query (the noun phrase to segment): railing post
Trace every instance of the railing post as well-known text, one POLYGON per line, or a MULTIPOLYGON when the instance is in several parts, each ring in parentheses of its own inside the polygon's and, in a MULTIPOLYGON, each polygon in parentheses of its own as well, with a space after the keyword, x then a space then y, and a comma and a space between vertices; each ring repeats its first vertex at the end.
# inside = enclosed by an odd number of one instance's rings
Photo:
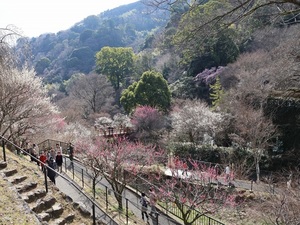
POLYGON ((82 188, 84 188, 84 170, 82 168, 82 188))
POLYGON ((95 208, 95 201, 94 203, 95 199, 94 198, 92 205, 93 203, 92 207, 92 211, 93 215, 92 214, 93 218, 93 225, 96 225, 96 221, 95 208))
POLYGON ((105 196, 106 198, 106 211, 108 208, 108 188, 109 187, 105 186, 106 192, 105 196))
POLYGON ((72 166, 72 173, 73 179, 74 181, 74 175, 75 177, 74 172, 74 166, 72 166))
POLYGON ((44 165, 43 170, 45 182, 45 185, 46 193, 48 193, 47 177, 47 169, 46 165, 44 165))
POLYGON ((128 200, 129 199, 125 198, 126 202, 126 224, 128 224, 129 215, 128 214, 128 200))
MULTIPOLYGON (((92 210, 93 216, 92 214, 93 218, 93 225, 96 225, 96 221, 95 208, 95 201, 96 197, 95 199, 96 189, 96 181, 94 177, 92 182, 93 190, 93 201, 92 210)), ((74 173, 74 169, 73 167, 73 171, 74 173)))
POLYGON ((66 156, 64 161, 65 163, 65 172, 67 172, 67 166, 66 161, 67 157, 66 156))
POLYGON ((2 144, 3 152, 3 157, 5 163, 6 161, 6 156, 5 147, 5 143, 3 139, 2 140, 2 144))

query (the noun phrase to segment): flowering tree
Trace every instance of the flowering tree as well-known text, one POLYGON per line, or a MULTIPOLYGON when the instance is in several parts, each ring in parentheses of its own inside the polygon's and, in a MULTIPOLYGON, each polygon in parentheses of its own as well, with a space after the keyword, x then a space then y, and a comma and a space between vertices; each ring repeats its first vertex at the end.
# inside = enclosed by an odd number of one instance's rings
POLYGON ((156 188, 157 197, 162 204, 172 203, 172 206, 168 206, 169 210, 179 211, 179 215, 185 225, 192 225, 203 215, 215 213, 218 209, 218 208, 227 204, 234 205, 232 192, 230 194, 230 189, 214 187, 210 181, 215 175, 214 170, 199 164, 193 160, 189 160, 188 163, 177 158, 173 158, 171 166, 165 171, 164 175, 160 174, 160 176, 151 176, 157 185, 156 188), (189 164, 189 170, 186 169, 189 164))
POLYGON ((112 122, 113 127, 120 128, 120 132, 122 133, 127 132, 127 128, 131 128, 132 126, 132 124, 129 117, 128 116, 124 114, 119 113, 115 115, 114 114, 113 120, 113 124, 112 122))
POLYGON ((94 126, 99 129, 102 130, 104 135, 106 135, 106 129, 110 126, 111 126, 113 121, 112 119, 108 117, 103 116, 98 118, 95 121, 95 122, 94 126))
POLYGON ((163 151, 156 150, 154 146, 149 145, 147 146, 137 142, 131 142, 125 138, 106 139, 102 137, 98 137, 93 140, 85 140, 76 144, 75 148, 78 154, 80 154, 85 164, 93 170, 96 168, 98 173, 94 175, 100 175, 106 179, 112 188, 120 210, 123 210, 122 199, 122 194, 126 186, 127 185, 135 181, 136 177, 135 175, 141 172, 145 166, 149 166, 156 162, 157 159, 161 157, 163 151))
POLYGON ((223 118, 222 114, 216 112, 212 112, 206 104, 202 102, 198 101, 186 101, 182 106, 174 108, 174 109, 171 113, 173 131, 172 133, 175 138, 180 140, 192 142, 198 142, 203 140, 204 134, 208 134, 209 136, 214 137, 215 133, 219 131, 222 127, 223 118))
POLYGON ((163 115, 162 115, 157 109, 150 106, 141 106, 136 108, 132 116, 132 121, 131 121, 137 133, 137 137, 141 140, 146 141, 150 141, 157 140, 161 130, 164 128, 165 122, 163 115))
POLYGON ((43 129, 58 121, 56 118, 57 111, 55 106, 51 104, 50 100, 47 96, 47 92, 43 87, 42 80, 35 76, 35 71, 26 69, 19 70, 0 66, 0 70, 4 71, 0 77, 0 129, 1 135, 5 136, 10 139, 24 135, 33 135, 43 129))

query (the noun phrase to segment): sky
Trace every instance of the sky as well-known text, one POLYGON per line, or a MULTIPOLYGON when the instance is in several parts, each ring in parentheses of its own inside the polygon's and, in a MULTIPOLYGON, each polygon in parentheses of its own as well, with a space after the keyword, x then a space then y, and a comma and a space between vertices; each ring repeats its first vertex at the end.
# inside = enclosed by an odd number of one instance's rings
POLYGON ((116 7, 138 1, 139 0, 46 0, 2 0, 0 7, 0 28, 4 28, 8 26, 12 25, 18 28, 24 36, 31 37, 37 37, 41 34, 46 33, 56 33, 59 31, 68 29, 88 16, 93 15, 97 15, 106 10, 116 8, 116 7))

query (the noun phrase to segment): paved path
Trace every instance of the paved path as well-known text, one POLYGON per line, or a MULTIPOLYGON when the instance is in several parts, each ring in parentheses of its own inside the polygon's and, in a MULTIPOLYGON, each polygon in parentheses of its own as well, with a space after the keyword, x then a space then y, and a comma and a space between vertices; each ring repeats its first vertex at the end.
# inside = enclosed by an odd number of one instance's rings
MULTIPOLYGON (((136 216, 137 219, 136 224, 163 225, 180 225, 181 223, 175 217, 171 217, 160 211, 160 214, 157 222, 157 219, 153 217, 149 217, 149 221, 141 221, 141 213, 139 199, 140 199, 139 194, 130 189, 126 189, 123 193, 123 205, 125 206, 127 200, 128 207, 132 213, 136 216)), ((76 187, 71 185, 61 177, 57 177, 57 187, 63 192, 72 198, 76 202, 80 202, 91 212, 91 202, 86 197, 82 195, 78 189, 82 188, 78 186, 76 187)), ((273 193, 275 192, 274 187, 264 183, 256 184, 255 182, 240 180, 234 180, 230 182, 235 186, 235 187, 254 191, 273 193)), ((74 175, 81 180, 83 175, 86 185, 91 183, 91 180, 89 176, 85 167, 78 162, 74 161, 74 175)), ((97 187, 105 191, 106 188, 111 189, 109 183, 104 179, 99 179, 97 182, 97 187)), ((69 159, 65 158, 66 163, 64 163, 64 167, 63 171, 68 171, 67 173, 72 179, 72 172, 69 159)), ((228 185, 228 182, 226 181, 224 176, 218 176, 217 179, 212 179, 211 182, 216 183, 223 185, 228 185)), ((107 219, 104 212, 100 208, 96 210, 97 217, 101 217, 107 219)), ((81 186, 82 184, 77 183, 81 186)))
MULTIPOLYGON (((139 201, 140 198, 138 193, 135 193, 133 190, 127 189, 123 192, 123 205, 125 206, 127 201, 128 207, 132 213, 137 217, 135 224, 163 225, 180 225, 182 224, 164 213, 160 212, 158 219, 149 216, 149 220, 142 221, 141 216, 141 207, 139 201)), ((56 185, 62 192, 71 197, 74 202, 81 202, 85 206, 87 210, 91 212, 91 205, 92 205, 90 201, 87 197, 82 195, 79 190, 81 189, 81 184, 78 183, 77 189, 74 185, 72 185, 63 178, 58 176, 56 179, 56 185)), ((86 172, 87 171, 85 167, 75 161, 74 162, 74 175, 80 179, 84 175, 85 185, 90 182, 91 184, 89 176, 86 172)), ((66 163, 64 163, 63 173, 62 174, 63 176, 72 178, 73 174, 71 168, 69 159, 65 159, 66 163), (65 172, 67 167, 67 174, 65 172)), ((97 187, 105 191, 105 187, 108 187, 110 190, 110 184, 104 179, 102 179, 97 181, 97 187)), ((105 218, 105 213, 99 207, 96 211, 97 217, 101 217, 109 221, 109 218, 105 218)), ((134 224, 132 222, 127 224, 134 224)))

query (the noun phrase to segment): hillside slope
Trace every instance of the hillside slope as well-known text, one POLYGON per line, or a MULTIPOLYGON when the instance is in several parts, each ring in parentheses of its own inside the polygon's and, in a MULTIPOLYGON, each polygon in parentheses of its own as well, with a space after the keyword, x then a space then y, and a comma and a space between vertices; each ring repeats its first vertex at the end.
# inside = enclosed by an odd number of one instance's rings
MULTIPOLYGON (((0 203, 0 224, 26 224, 30 225, 39 224, 66 224, 70 223, 75 224, 92 224, 92 218, 81 212, 77 205, 70 200, 70 198, 61 192, 49 181, 48 184, 48 193, 45 192, 44 177, 42 172, 35 163, 31 162, 24 158, 29 156, 18 156, 9 151, 6 151, 7 159, 7 163, 1 162, 0 171, 1 177, 4 179, 0 179, 0 192, 1 196, 0 203)), ((2 155, 1 156, 0 160, 3 160, 2 155)))
POLYGON ((52 33, 41 34, 39 37, 30 39, 26 38, 19 39, 16 48, 22 63, 29 59, 28 64, 34 67, 38 75, 45 78, 50 83, 63 81, 69 79, 71 75, 77 72, 88 73, 93 70, 95 63, 95 53, 101 50, 103 46, 120 47, 133 47, 136 51, 143 44, 147 36, 155 32, 161 28, 166 24, 169 17, 168 13, 158 10, 152 11, 145 5, 140 2, 136 2, 118 7, 114 9, 103 12, 98 15, 92 15, 77 23, 69 29, 61 31, 56 34, 52 33))

